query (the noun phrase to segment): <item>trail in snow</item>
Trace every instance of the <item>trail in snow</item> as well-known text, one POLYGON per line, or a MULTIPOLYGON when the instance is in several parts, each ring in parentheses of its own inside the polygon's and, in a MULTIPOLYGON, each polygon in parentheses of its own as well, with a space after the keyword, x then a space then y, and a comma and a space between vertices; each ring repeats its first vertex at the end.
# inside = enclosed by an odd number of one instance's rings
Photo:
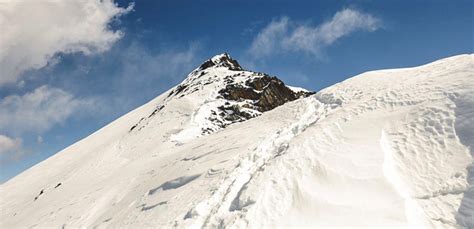
POLYGON ((309 126, 317 122, 322 119, 338 106, 331 104, 322 103, 313 96, 308 98, 304 99, 303 111, 297 111, 303 113, 298 121, 268 137, 252 152, 240 160, 239 164, 230 175, 228 175, 220 185, 220 188, 208 199, 196 205, 186 216, 194 220, 192 227, 197 228, 212 226, 217 226, 223 224, 223 221, 229 221, 234 211, 239 210, 248 205, 252 204, 252 200, 240 200, 239 195, 246 187, 255 174, 263 170, 265 166, 272 159, 282 155, 288 148, 290 140, 304 131, 309 126))
POLYGON ((251 179, 246 179, 238 193, 230 196, 235 199, 222 206, 211 215, 208 225, 255 227, 294 226, 370 226, 429 227, 450 228, 470 223, 472 219, 472 208, 466 166, 472 163, 472 157, 467 152, 466 147, 473 143, 471 131, 473 124, 469 121, 472 116, 465 102, 456 106, 453 102, 474 91, 474 87, 467 77, 472 77, 472 60, 469 55, 457 62, 455 58, 412 69, 371 72, 334 86, 316 95, 320 100, 341 105, 339 109, 310 127, 303 133, 294 136, 283 154, 266 163, 265 170, 252 174, 251 179), (401 82, 393 86, 394 81, 401 82), (458 209, 460 213, 455 220, 458 209))

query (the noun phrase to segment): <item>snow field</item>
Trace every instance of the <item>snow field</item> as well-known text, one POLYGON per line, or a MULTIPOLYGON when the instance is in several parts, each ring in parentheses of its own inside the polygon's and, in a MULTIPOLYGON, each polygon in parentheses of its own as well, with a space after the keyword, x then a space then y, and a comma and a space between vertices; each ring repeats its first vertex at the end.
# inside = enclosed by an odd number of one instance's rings
MULTIPOLYGON (((0 228, 29 227, 95 227, 99 228, 214 227, 244 228, 279 227, 368 227, 439 228, 474 227, 474 170, 472 149, 474 141, 474 55, 460 55, 413 68, 367 72, 325 89, 315 95, 288 103, 253 119, 231 125, 205 136, 194 130, 213 125, 206 119, 207 111, 220 104, 213 92, 222 87, 219 77, 237 73, 221 67, 210 69, 209 79, 197 80, 198 72, 188 78, 198 90, 190 88, 191 92, 182 97, 169 96, 171 90, 133 111, 0 186, 0 228)), ((242 80, 253 75, 243 71, 242 80)))

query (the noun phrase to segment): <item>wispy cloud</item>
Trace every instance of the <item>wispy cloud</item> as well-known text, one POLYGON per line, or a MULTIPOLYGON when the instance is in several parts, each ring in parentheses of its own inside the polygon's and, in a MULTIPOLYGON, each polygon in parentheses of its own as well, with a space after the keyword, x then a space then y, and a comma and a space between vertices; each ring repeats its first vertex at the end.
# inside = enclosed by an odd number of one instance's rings
POLYGON ((185 47, 170 47, 157 51, 151 51, 143 44, 139 42, 134 42, 128 46, 122 48, 116 56, 119 64, 116 68, 116 75, 111 79, 110 86, 111 90, 101 91, 98 95, 101 99, 106 114, 114 116, 118 113, 120 114, 138 106, 153 98, 180 81, 197 65, 199 60, 198 55, 200 49, 200 45, 196 43, 191 44, 185 47))
POLYGON ((9 161, 14 160, 20 159, 24 154, 24 152, 22 149, 22 139, 18 138, 12 138, 5 135, 0 134, 0 164, 2 164, 9 161))
POLYGON ((23 141, 19 138, 11 138, 5 135, 1 135, 0 133, 0 155, 2 155, 9 152, 16 151, 21 148, 22 142, 23 141))
POLYGON ((93 1, 87 0, 65 1, 46 1, 26 0, 18 1, 10 0, 0 2, 0 27, 2 31, 0 42, 0 67, 1 71, 0 86, 17 82, 25 71, 39 69, 49 64, 55 64, 55 54, 81 52, 86 55, 100 53, 109 49, 122 35, 121 31, 110 30, 109 23, 116 18, 132 10, 133 4, 126 8, 120 8, 111 0, 93 1))
POLYGON ((0 130, 18 135, 26 132, 30 133, 34 132, 39 133, 45 132, 55 125, 63 122, 74 113, 80 109, 88 109, 95 104, 93 99, 80 99, 76 98, 71 94, 63 90, 46 86, 41 86, 33 91, 22 95, 10 95, 0 100, 0 130))
POLYGON ((253 41, 251 46, 248 52, 257 57, 261 57, 268 56, 276 52, 283 48, 283 40, 290 36, 289 27, 290 21, 288 17, 284 17, 279 20, 275 20, 273 21, 260 31, 256 37, 253 41))
POLYGON ((261 58, 288 51, 295 52, 302 52, 316 56, 320 56, 323 49, 329 46, 339 39, 352 33, 358 31, 366 31, 371 32, 380 28, 381 24, 381 20, 369 14, 353 9, 344 9, 339 11, 329 20, 317 26, 302 25, 291 21, 289 17, 283 17, 277 20, 274 20, 259 32, 253 41, 247 52, 254 58, 261 58))

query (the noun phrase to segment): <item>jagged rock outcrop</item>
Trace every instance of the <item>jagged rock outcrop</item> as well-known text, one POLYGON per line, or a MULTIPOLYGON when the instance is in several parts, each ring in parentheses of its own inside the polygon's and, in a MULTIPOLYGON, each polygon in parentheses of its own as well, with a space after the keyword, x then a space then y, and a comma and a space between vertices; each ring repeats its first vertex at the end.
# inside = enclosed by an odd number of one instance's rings
POLYGON ((219 91, 219 94, 223 96, 225 99, 237 101, 248 100, 253 100, 251 103, 256 110, 263 112, 271 110, 289 101, 292 101, 301 97, 305 97, 315 93, 302 91, 296 92, 285 86, 283 82, 276 77, 272 77, 264 74, 262 77, 254 78, 247 80, 244 85, 238 84, 229 84, 223 89, 219 91))

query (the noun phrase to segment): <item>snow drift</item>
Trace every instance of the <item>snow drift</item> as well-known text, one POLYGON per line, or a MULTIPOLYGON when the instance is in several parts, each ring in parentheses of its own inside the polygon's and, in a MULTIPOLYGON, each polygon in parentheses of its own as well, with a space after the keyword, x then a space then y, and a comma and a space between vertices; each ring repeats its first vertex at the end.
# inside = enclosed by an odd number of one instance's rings
POLYGON ((462 55, 443 59, 420 67, 367 72, 313 94, 286 86, 280 81, 267 75, 244 70, 225 53, 210 59, 190 74, 183 83, 5 183, 0 186, 1 227, 140 227, 286 227, 379 226, 448 228, 453 227, 474 228, 474 167, 472 158, 474 139, 474 55, 462 55))

